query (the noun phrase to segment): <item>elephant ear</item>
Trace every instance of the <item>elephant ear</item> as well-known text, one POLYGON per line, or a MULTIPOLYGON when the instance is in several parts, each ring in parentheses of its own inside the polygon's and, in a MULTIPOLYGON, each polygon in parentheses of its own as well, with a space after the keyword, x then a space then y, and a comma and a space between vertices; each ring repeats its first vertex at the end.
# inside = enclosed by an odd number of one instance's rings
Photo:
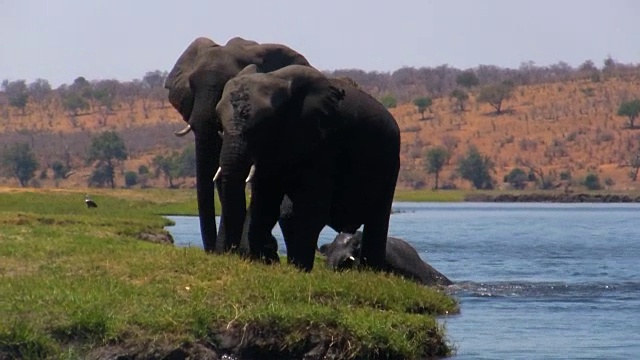
POLYGON ((258 69, 257 65, 253 64, 250 64, 240 71, 236 76, 237 77, 239 77, 245 75, 254 74, 259 72, 258 69))
POLYGON ((333 84, 325 75, 314 69, 309 68, 299 70, 305 75, 298 77, 292 79, 289 92, 294 96, 300 94, 304 97, 302 111, 302 118, 315 119, 317 125, 323 136, 341 126, 341 118, 339 115, 341 104, 346 95, 345 91, 340 84, 333 84))
POLYGON ((173 107, 182 115, 184 120, 188 122, 193 107, 194 97, 189 85, 189 77, 193 71, 198 60, 198 57, 205 49, 220 46, 213 41, 204 37, 199 37, 193 41, 181 55, 172 69, 167 76, 165 83, 165 88, 169 90, 168 98, 173 107))

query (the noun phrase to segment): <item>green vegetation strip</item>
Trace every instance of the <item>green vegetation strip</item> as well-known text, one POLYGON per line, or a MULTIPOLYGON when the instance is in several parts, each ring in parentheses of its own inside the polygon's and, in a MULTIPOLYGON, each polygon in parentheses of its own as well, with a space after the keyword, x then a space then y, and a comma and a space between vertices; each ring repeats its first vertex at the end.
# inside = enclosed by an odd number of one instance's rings
POLYGON ((458 306, 453 299, 434 289, 426 288, 393 276, 366 272, 335 273, 318 264, 311 274, 302 273, 287 265, 268 266, 243 260, 235 256, 209 256, 199 249, 155 244, 138 239, 140 233, 161 233, 169 221, 156 214, 166 212, 184 214, 194 211, 193 192, 152 190, 93 192, 92 197, 100 207, 88 210, 83 203, 85 193, 50 191, 0 193, 0 358, 67 359, 87 358, 111 348, 142 345, 136 358, 161 358, 176 349, 196 344, 249 357, 300 358, 314 347, 320 346, 342 358, 375 358, 414 359, 451 354, 451 348, 444 338, 444 330, 434 319, 435 315, 458 312, 458 306))

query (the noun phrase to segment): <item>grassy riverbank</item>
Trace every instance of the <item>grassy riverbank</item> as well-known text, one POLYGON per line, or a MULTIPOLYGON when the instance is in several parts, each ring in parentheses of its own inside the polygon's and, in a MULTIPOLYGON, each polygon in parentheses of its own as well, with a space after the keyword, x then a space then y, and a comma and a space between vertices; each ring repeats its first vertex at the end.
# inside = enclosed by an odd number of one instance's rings
POLYGON ((177 359, 190 356, 215 359, 227 352, 243 354, 247 358, 299 358, 311 352, 340 354, 345 358, 416 358, 449 354, 451 349, 433 315, 458 312, 457 303, 441 293, 392 276, 362 272, 333 273, 318 264, 311 274, 302 273, 286 265, 268 266, 244 261, 236 257, 207 255, 198 249, 187 249, 140 240, 141 234, 160 233, 168 221, 157 214, 194 214, 196 209, 193 191, 139 190, 91 191, 99 207, 92 211, 84 207, 84 192, 47 190, 35 191, 0 191, 0 358, 76 359, 124 356, 139 358, 162 358, 170 354, 177 359))

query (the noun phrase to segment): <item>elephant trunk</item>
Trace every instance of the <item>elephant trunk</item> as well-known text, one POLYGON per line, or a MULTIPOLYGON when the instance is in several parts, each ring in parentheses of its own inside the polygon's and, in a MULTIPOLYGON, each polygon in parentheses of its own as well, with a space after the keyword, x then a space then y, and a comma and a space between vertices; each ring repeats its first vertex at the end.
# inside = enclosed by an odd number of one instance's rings
POLYGON ((245 180, 247 179, 252 163, 248 151, 247 145, 244 139, 239 135, 229 135, 225 132, 220 158, 219 191, 221 199, 223 217, 222 220, 225 231, 225 250, 231 250, 240 246, 246 214, 245 180))
POLYGON ((219 141, 212 137, 204 138, 196 136, 196 173, 197 199, 200 223, 200 227, 204 250, 208 252, 212 252, 216 250, 217 233, 215 218, 214 195, 214 184, 212 180, 213 174, 218 165, 218 160, 217 156, 212 156, 212 152, 218 153, 211 150, 219 147, 219 141))
POLYGON ((214 192, 214 183, 212 179, 215 171, 219 165, 219 156, 221 148, 221 140, 217 133, 219 121, 215 115, 215 105, 211 103, 211 99, 215 99, 219 94, 212 90, 208 92, 203 92, 194 100, 192 113, 188 122, 195 135, 197 196, 201 235, 205 251, 210 252, 216 251, 216 245, 218 241, 218 237, 215 219, 214 192))

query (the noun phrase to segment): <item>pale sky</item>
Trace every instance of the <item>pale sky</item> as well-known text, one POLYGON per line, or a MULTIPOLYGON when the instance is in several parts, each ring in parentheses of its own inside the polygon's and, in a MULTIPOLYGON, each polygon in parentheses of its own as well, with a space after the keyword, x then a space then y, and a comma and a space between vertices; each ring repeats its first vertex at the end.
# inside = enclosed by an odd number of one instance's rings
POLYGON ((142 77, 146 71, 171 69, 177 58, 193 39, 202 35, 222 44, 232 37, 239 36, 260 42, 284 43, 301 53, 316 67, 323 70, 357 68, 365 70, 392 71, 404 66, 436 66, 444 64, 463 69, 481 64, 517 68, 523 61, 533 61, 540 66, 564 61, 575 67, 590 58, 599 68, 608 55, 623 63, 640 63, 640 1, 632 0, 323 0, 235 0, 231 1, 207 0, 0 0, 0 79, 24 79, 29 82, 39 77, 48 79, 54 87, 83 75, 88 79, 117 79, 121 81, 142 77))

